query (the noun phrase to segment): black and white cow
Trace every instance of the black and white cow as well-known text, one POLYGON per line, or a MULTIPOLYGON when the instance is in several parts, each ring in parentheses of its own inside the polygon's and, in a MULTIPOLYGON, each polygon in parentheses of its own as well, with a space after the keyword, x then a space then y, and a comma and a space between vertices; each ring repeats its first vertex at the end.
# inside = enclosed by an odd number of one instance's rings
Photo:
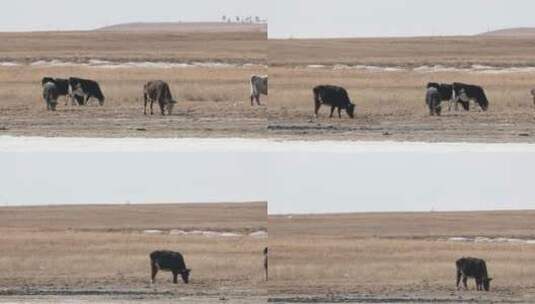
POLYGON ((341 119, 341 110, 344 108, 349 117, 354 118, 355 105, 351 101, 347 92, 345 88, 337 86, 329 85, 320 85, 313 88, 314 102, 314 112, 316 117, 318 117, 318 113, 322 104, 331 106, 330 118, 332 118, 335 109, 338 109, 338 115, 341 119))
MULTIPOLYGON (((456 82, 452 84, 455 95, 456 100, 466 104, 466 108, 463 104, 464 109, 469 111, 469 103, 472 99, 476 104, 478 104, 483 111, 487 111, 489 106, 489 102, 486 96, 484 89, 480 86, 461 83, 456 82)), ((457 109, 457 102, 456 104, 456 111, 457 109)))
POLYGON ((183 257, 181 253, 172 251, 164 250, 153 251, 150 255, 151 271, 151 282, 154 283, 156 275, 159 270, 172 272, 173 278, 173 283, 178 284, 177 277, 179 273, 183 280, 183 282, 187 284, 189 281, 189 277, 191 270, 187 268, 183 257))
POLYGON ((153 103, 158 102, 161 111, 161 115, 165 115, 165 110, 167 109, 168 116, 172 114, 173 108, 176 102, 173 98, 168 84, 161 80, 156 80, 154 81, 150 81, 145 84, 143 89, 144 101, 144 115, 147 115, 147 103, 151 102, 150 103, 150 114, 153 115, 153 103))
POLYGON ((55 111, 58 102, 57 100, 59 97, 59 91, 57 85, 53 82, 47 82, 43 84, 43 98, 46 104, 48 112, 49 111, 55 111))
POLYGON ((41 82, 41 83, 43 87, 48 83, 52 83, 55 85, 56 89, 55 89, 58 95, 58 97, 63 96, 67 97, 66 98, 66 105, 67 105, 69 98, 70 93, 70 89, 69 80, 60 78, 44 77, 41 82))
POLYGON ((469 103, 456 98, 454 93, 453 86, 452 84, 430 82, 427 84, 427 88, 429 88, 433 87, 437 89, 440 95, 441 101, 448 101, 448 111, 451 111, 453 105, 455 104, 455 108, 457 111, 458 107, 458 103, 461 103, 462 107, 466 110, 470 109, 469 108, 469 103))
POLYGON ((493 278, 489 278, 485 261, 481 259, 477 258, 469 257, 463 257, 456 261, 457 278, 456 285, 458 289, 460 283, 461 278, 465 289, 467 289, 467 281, 469 277, 474 278, 476 282, 476 288, 478 291, 481 290, 489 291, 490 287, 490 282, 493 278))
POLYGON ((75 104, 75 100, 78 105, 86 105, 90 98, 94 98, 98 100, 100 105, 103 107, 105 99, 99 84, 93 80, 72 77, 68 79, 71 90, 71 95, 72 103, 75 104))
POLYGON ((268 95, 268 76, 264 75, 253 75, 250 79, 251 94, 250 95, 251 107, 252 105, 253 107, 255 99, 258 105, 261 105, 260 100, 260 96, 263 95, 268 95))

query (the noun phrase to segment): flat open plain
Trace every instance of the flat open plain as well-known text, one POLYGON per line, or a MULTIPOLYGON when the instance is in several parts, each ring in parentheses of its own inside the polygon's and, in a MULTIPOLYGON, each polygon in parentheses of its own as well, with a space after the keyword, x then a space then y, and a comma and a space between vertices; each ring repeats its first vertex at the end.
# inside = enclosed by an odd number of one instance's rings
POLYGON ((269 52, 271 87, 269 114, 270 135, 289 138, 368 140, 424 141, 435 142, 534 142, 535 107, 530 92, 535 86, 535 43, 529 38, 461 37, 425 37, 421 38, 331 39, 309 39, 269 40, 269 52), (462 82, 480 85, 486 90, 490 103, 489 112, 481 112, 476 108, 469 112, 449 112, 443 103, 443 117, 430 117, 425 104, 425 87, 428 81, 449 83, 462 82), (350 119, 343 112, 343 118, 328 119, 328 107, 321 108, 318 120, 314 117, 312 87, 322 84, 331 84, 345 87, 356 106, 356 119, 350 119))
POLYGON ((265 301, 266 289, 264 278, 262 249, 267 245, 267 237, 250 237, 250 233, 267 230, 265 203, 253 203, 233 204, 114 205, 27 207, 0 207, 0 302, 56 303, 61 301, 112 302, 120 303, 134 301, 156 303, 178 302, 191 303, 210 303, 225 299, 231 303, 255 303, 265 301), (158 272, 155 284, 150 284, 150 272, 149 253, 157 249, 167 249, 183 252, 187 266, 192 269, 190 284, 172 284, 170 272, 158 272))
POLYGON ((281 215, 269 217, 270 246, 271 250, 269 294, 275 302, 332 303, 423 303, 440 302, 445 303, 468 302, 517 303, 533 303, 535 291, 535 245, 526 242, 535 239, 535 211, 504 211, 503 212, 389 213, 334 214, 324 215, 281 215), (469 291, 457 290, 455 286, 455 260, 463 256, 474 256, 486 259, 490 277, 494 277, 490 292, 478 292, 474 290, 474 280, 469 280, 469 291), (454 241, 454 237, 466 237, 467 241, 454 241), (468 241, 477 237, 488 237, 477 241, 468 241))
MULTIPOLYGON (((266 132, 266 106, 251 107, 249 100, 250 87, 249 82, 251 74, 267 74, 266 45, 267 31, 253 31, 245 24, 243 29, 237 24, 232 32, 211 30, 206 32, 188 31, 107 31, 26 33, 0 33, 0 39, 4 42, 0 48, 0 134, 50 136, 133 137, 188 137, 257 136, 266 132), (45 76, 65 78, 70 76, 93 79, 99 82, 106 98, 105 105, 100 107, 95 104, 87 106, 66 106, 62 97, 55 113, 47 112, 42 96, 41 79, 45 76), (148 80, 160 79, 168 82, 177 103, 173 115, 162 117, 158 114, 151 116, 143 116, 143 86, 148 80)), ((160 113, 156 105, 155 112, 160 113)))

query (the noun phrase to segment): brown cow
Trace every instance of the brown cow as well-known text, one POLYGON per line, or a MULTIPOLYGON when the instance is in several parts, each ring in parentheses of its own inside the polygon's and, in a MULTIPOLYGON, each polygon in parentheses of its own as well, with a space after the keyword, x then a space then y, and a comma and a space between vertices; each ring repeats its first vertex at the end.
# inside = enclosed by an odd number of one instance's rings
POLYGON ((150 100, 150 111, 153 116, 153 104, 156 100, 160 107, 161 115, 165 115, 165 109, 167 109, 167 114, 171 116, 174 105, 176 102, 173 98, 168 84, 166 82, 159 80, 150 81, 145 84, 143 93, 144 97, 144 114, 147 115, 147 109, 146 111, 147 104, 150 100))

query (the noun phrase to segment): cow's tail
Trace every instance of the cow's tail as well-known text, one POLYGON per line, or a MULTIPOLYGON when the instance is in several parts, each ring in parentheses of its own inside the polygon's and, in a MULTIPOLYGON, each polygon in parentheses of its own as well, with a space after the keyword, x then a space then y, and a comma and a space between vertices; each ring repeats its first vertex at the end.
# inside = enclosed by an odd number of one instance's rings
POLYGON ((315 87, 314 89, 313 87, 314 102, 316 105, 321 104, 320 88, 319 87, 315 87))

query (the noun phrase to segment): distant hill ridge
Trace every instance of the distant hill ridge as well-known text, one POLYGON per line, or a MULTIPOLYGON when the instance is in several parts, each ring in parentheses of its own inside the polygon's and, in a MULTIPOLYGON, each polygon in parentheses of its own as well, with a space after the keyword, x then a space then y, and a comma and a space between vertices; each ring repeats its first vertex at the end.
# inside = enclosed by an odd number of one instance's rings
POLYGON ((535 27, 521 27, 517 28, 511 28, 492 31, 487 32, 479 34, 478 36, 482 36, 511 37, 531 37, 531 36, 535 37, 535 27))
POLYGON ((267 32, 267 25, 260 23, 237 23, 215 22, 168 22, 152 23, 139 22, 135 23, 129 23, 113 25, 95 29, 95 31, 113 31, 126 32, 130 31, 143 32, 267 32))

